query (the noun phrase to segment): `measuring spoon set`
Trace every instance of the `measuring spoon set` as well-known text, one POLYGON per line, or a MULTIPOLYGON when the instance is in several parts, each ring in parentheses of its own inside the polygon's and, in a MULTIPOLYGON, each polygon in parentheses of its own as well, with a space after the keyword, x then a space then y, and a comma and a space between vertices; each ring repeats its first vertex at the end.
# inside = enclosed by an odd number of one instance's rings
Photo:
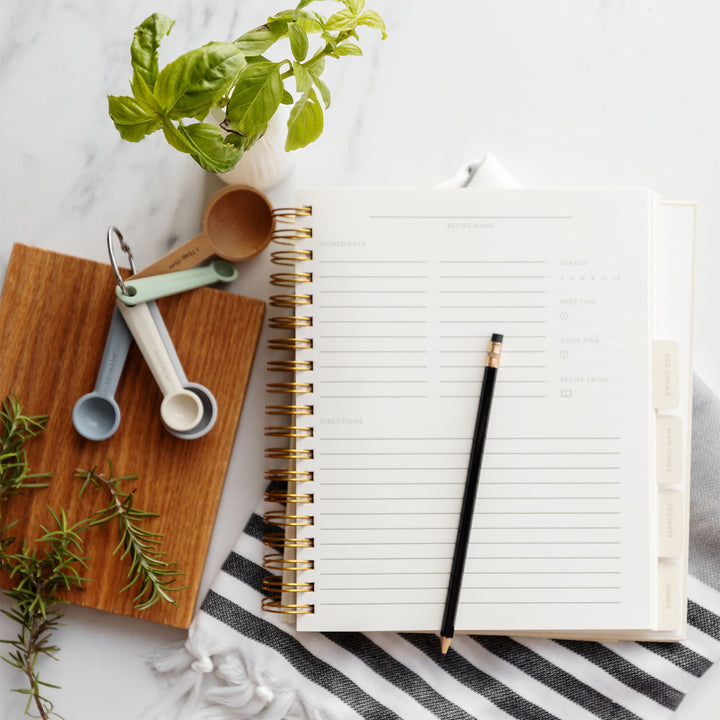
POLYGON ((255 256, 268 245, 274 229, 274 215, 267 198, 255 189, 243 186, 229 186, 216 193, 207 204, 203 216, 203 233, 164 256, 143 271, 136 273, 131 252, 118 230, 112 226, 108 231, 108 250, 117 282, 116 301, 94 389, 77 400, 72 413, 73 424, 78 433, 89 440, 100 441, 111 437, 120 426, 121 410, 114 397, 133 338, 141 352, 163 396, 159 414, 168 433, 182 439, 197 439, 210 431, 217 419, 218 409, 215 397, 206 386, 188 380, 155 300, 160 298, 219 282, 230 282, 237 277, 237 269, 227 261, 235 262, 255 256), (122 279, 112 249, 113 236, 119 239, 121 247, 129 256, 132 275, 129 279, 122 279), (191 267, 214 254, 221 257, 202 267, 191 267))

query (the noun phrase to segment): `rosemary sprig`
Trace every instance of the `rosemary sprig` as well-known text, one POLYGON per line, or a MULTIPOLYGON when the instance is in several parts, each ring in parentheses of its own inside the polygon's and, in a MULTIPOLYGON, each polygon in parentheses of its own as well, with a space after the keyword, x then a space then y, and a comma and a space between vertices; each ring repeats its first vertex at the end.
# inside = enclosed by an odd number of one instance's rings
POLYGON ((185 588, 172 585, 181 573, 177 568, 177 563, 164 561, 161 557, 165 554, 159 550, 164 535, 146 529, 140 526, 146 519, 157 517, 157 513, 141 510, 134 506, 134 490, 125 493, 118 484, 123 481, 135 479, 136 476, 114 477, 111 462, 109 476, 96 472, 95 467, 91 470, 77 470, 76 476, 84 481, 79 494, 81 496, 90 484, 109 493, 111 499, 109 505, 97 512, 90 522, 90 526, 101 526, 117 518, 119 542, 112 554, 122 551, 121 559, 129 558, 128 584, 118 592, 122 592, 135 585, 139 585, 139 591, 133 599, 137 609, 144 610, 161 601, 177 605, 176 601, 168 594, 185 588))
MULTIPOLYGON (((49 483, 36 481, 40 478, 47 478, 50 473, 30 473, 24 446, 25 441, 38 435, 42 432, 48 419, 48 415, 28 416, 22 414, 23 409, 14 395, 9 395, 3 402, 0 412, 0 517, 2 512, 2 505, 10 496, 33 488, 46 487, 49 483)), ((0 534, 4 534, 9 528, 0 528, 0 534)))
POLYGON ((80 533, 117 518, 120 538, 115 554, 122 548, 122 558, 130 557, 129 583, 124 590, 139 582, 141 590, 135 598, 137 608, 146 609, 160 600, 178 604, 167 594, 184 588, 170 587, 179 574, 174 564, 163 561, 159 549, 163 535, 148 531, 139 525, 146 519, 157 515, 134 507, 134 492, 124 493, 117 484, 131 477, 114 478, 111 464, 109 477, 90 471, 78 471, 84 481, 81 493, 92 483, 96 488, 104 488, 111 496, 110 504, 90 517, 70 525, 64 509, 57 512, 48 507, 57 529, 41 528, 42 535, 30 546, 24 541, 19 551, 11 553, 9 549, 14 540, 7 532, 13 526, 2 527, 2 506, 9 498, 30 489, 47 486, 48 473, 30 473, 24 446, 26 441, 40 434, 45 428, 48 416, 25 416, 16 396, 10 395, 4 400, 0 414, 0 569, 6 572, 13 586, 2 592, 14 602, 10 608, 1 612, 20 627, 15 640, 0 640, 11 648, 3 660, 26 675, 29 687, 15 691, 28 696, 25 714, 30 716, 32 705, 42 720, 58 717, 51 701, 43 696, 45 689, 58 687, 40 680, 36 664, 42 654, 53 659, 60 648, 51 642, 51 635, 61 623, 65 591, 81 587, 89 580, 80 574, 79 568, 87 567, 80 533))
POLYGON ((43 535, 37 539, 35 547, 31 548, 24 542, 20 551, 14 554, 4 554, 3 563, 15 585, 4 593, 15 602, 10 609, 1 611, 19 626, 20 630, 15 640, 0 640, 13 648, 3 659, 28 677, 29 688, 15 691, 29 696, 25 711, 27 716, 33 702, 40 717, 46 720, 55 715, 52 702, 42 695, 44 687, 57 688, 57 686, 41 681, 36 666, 38 657, 42 654, 54 659, 59 648, 50 642, 51 633, 58 628, 62 616, 61 607, 68 602, 60 595, 69 589, 80 587, 89 580, 78 573, 78 566, 86 568, 86 557, 82 555, 82 540, 79 534, 90 526, 86 520, 70 525, 63 509, 57 514, 48 508, 58 528, 53 530, 41 526, 43 535))

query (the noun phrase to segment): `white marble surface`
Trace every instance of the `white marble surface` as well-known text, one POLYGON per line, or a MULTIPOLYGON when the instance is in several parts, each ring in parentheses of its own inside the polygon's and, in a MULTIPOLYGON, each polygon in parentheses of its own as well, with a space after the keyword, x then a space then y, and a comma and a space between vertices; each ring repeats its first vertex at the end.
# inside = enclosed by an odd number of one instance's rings
MULTIPOLYGON (((452 0, 442 3, 368 0, 386 19, 390 37, 381 43, 374 32, 364 33, 365 58, 330 64, 327 79, 334 96, 321 141, 298 154, 294 175, 269 194, 276 205, 290 204, 295 185, 432 185, 453 173, 464 160, 492 151, 525 185, 648 185, 669 199, 698 200, 701 206, 698 242, 695 370, 720 392, 720 337, 715 316, 720 305, 720 205, 720 104, 717 41, 720 5, 706 1, 547 0, 543 2, 452 0)), ((3 0, 0 16, 0 266, 6 264, 13 241, 105 261, 104 231, 110 223, 119 226, 134 249, 140 266, 148 263, 169 246, 198 232, 204 200, 221 185, 186 158, 170 150, 158 134, 136 146, 121 141, 107 116, 105 93, 125 94, 129 75, 129 44, 134 26, 153 11, 162 11, 178 21, 162 51, 166 60, 210 40, 231 40, 285 5, 259 0, 236 2, 126 0, 116 4, 91 0, 3 0)), ((144 665, 143 654, 184 636, 180 631, 91 611, 69 607, 66 627, 57 633, 60 663, 42 662, 45 679, 63 686, 53 695, 60 713, 72 720, 137 718, 162 686, 144 665)), ((263 404, 262 354, 255 366, 202 585, 203 594, 262 491, 262 434, 254 410, 263 404)), ((714 668, 683 703, 676 717, 700 720, 719 717, 713 695, 720 673, 714 668)), ((266 255, 242 266, 234 291, 261 298, 268 296, 266 255)), ((21 718, 24 701, 7 690, 23 683, 4 663, 0 670, 0 718, 21 718)), ((4 617, 0 637, 13 631, 4 617)))

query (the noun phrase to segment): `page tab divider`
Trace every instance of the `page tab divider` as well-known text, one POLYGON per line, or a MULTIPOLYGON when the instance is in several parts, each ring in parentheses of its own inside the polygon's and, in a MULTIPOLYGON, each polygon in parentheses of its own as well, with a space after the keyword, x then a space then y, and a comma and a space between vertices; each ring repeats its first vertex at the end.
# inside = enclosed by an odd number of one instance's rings
POLYGON ((657 630, 664 631, 671 631, 676 630, 681 626, 680 617, 682 564, 674 559, 667 559, 659 558, 658 563, 658 603, 657 630))
POLYGON ((679 404, 680 375, 679 370, 679 346, 677 341, 669 340, 655 340, 653 344, 652 361, 652 385, 653 405, 656 410, 669 410, 676 409, 679 404))
POLYGON ((684 544, 683 538, 684 532, 684 496, 681 490, 660 488, 658 496, 658 554, 659 558, 682 557, 684 544))
POLYGON ((656 463, 658 485, 665 486, 683 483, 683 423, 681 418, 677 416, 658 414, 656 418, 656 446, 657 450, 656 463))

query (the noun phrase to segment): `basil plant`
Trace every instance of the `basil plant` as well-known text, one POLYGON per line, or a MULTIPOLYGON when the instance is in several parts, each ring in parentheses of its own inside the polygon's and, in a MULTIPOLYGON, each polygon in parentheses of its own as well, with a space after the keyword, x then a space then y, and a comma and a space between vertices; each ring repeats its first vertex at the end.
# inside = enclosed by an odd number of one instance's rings
POLYGON ((201 167, 212 172, 225 172, 233 168, 241 157, 265 132, 268 122, 282 104, 291 105, 285 150, 290 151, 303 147, 316 140, 322 132, 324 111, 330 104, 330 91, 322 79, 326 59, 361 54, 357 29, 362 25, 378 30, 386 37, 384 21, 377 12, 365 9, 365 0, 337 0, 343 7, 327 18, 308 8, 313 0, 301 0, 296 8, 279 12, 262 25, 244 34, 233 42, 212 42, 184 54, 159 70, 158 55, 161 40, 173 28, 174 20, 159 13, 152 14, 136 28, 131 46, 131 96, 108 96, 110 118, 124 140, 135 142, 160 129, 172 147, 191 156, 201 167), (277 62, 268 59, 262 54, 285 37, 289 42, 290 57, 277 62), (219 123, 205 122, 212 108, 223 118, 219 123), (310 38, 313 34, 320 38, 319 48, 310 54, 310 38))

